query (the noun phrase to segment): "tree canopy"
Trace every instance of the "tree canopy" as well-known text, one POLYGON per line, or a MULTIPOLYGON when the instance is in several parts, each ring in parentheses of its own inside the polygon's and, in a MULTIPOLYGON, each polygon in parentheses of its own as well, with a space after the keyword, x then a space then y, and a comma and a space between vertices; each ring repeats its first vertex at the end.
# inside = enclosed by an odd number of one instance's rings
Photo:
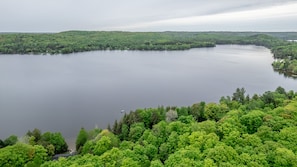
POLYGON ((234 96, 240 95, 239 98, 229 98, 225 97, 218 103, 210 103, 206 104, 202 102, 193 105, 194 107, 165 107, 143 109, 139 109, 130 113, 125 115, 122 119, 116 122, 116 126, 121 128, 110 131, 106 129, 101 132, 94 138, 88 138, 87 142, 82 146, 82 152, 78 155, 67 158, 61 158, 57 161, 46 161, 41 166, 47 167, 58 166, 148 166, 230 166, 297 166, 297 93, 291 91, 287 92, 283 88, 279 87, 274 91, 268 91, 261 95, 254 95, 248 99, 243 88, 235 90, 234 96), (168 112, 172 114, 175 110, 174 119, 168 120, 168 112), (197 112, 201 114, 196 115, 196 110, 205 112, 197 112), (155 118, 151 119, 154 112, 155 118), (160 122, 155 122, 156 118, 160 122))

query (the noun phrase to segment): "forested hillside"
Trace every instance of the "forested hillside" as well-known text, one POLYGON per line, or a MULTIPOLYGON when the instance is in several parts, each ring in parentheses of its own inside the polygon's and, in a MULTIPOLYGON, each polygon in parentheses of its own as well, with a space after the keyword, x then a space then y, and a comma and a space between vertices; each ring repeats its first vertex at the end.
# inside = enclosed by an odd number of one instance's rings
POLYGON ((85 31, 69 31, 65 32, 48 34, 30 34, 24 33, 0 34, 0 53, 5 54, 63 54, 95 50, 172 50, 178 50, 202 47, 213 47, 217 44, 252 44, 265 46, 269 48, 274 46, 285 45, 284 41, 274 37, 257 33, 245 33, 223 32, 211 32, 207 33, 201 32, 107 32, 85 31))
POLYGON ((44 167, 87 166, 145 166, 206 166, 248 166, 252 167, 259 166, 297 166, 297 93, 285 90, 280 87, 273 92, 268 91, 261 95, 256 94, 252 96, 246 95, 243 88, 236 90, 232 96, 222 97, 219 103, 208 103, 200 102, 188 107, 164 107, 141 109, 125 114, 122 119, 109 126, 105 130, 95 129, 88 131, 82 128, 79 133, 76 142, 76 146, 79 154, 68 158, 61 158, 56 161, 49 161, 48 150, 42 146, 35 143, 18 142, 17 144, 0 149, 0 166, 9 166, 40 165, 44 167))
POLYGON ((197 40, 195 33, 177 33, 173 32, 155 33, 145 32, 147 33, 129 32, 102 32, 80 31, 67 31, 69 32, 64 32, 52 34, 0 34, 0 53, 11 54, 17 53, 20 54, 63 54, 95 50, 177 50, 188 49, 196 47, 212 47, 216 45, 211 41, 197 40))

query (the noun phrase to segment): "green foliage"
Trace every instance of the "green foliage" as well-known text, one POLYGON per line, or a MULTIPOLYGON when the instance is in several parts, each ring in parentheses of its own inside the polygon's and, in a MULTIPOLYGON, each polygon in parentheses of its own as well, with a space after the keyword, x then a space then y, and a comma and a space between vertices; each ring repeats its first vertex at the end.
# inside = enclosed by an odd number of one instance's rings
POLYGON ((216 122, 215 121, 208 120, 201 122, 197 123, 193 123, 191 127, 191 131, 195 132, 196 131, 203 131, 207 133, 215 133, 217 129, 216 124, 216 122))
POLYGON ((21 143, 17 143, 17 144, 0 149, 0 166, 5 167, 13 166, 18 167, 22 167, 26 165, 35 165, 39 166, 40 165, 48 159, 47 151, 41 146, 35 145, 37 146, 33 146, 21 143))
POLYGON ((52 34, 47 34, 43 33, 35 34, 24 33, 20 34, 0 34, 0 53, 12 54, 16 53, 23 54, 33 53, 34 54, 40 53, 49 54, 53 54, 78 52, 96 50, 174 50, 181 50, 200 47, 213 47, 217 44, 250 44, 261 45, 269 48, 274 47, 273 50, 276 56, 282 55, 284 51, 288 55, 294 55, 294 49, 287 49, 284 44, 291 46, 292 44, 270 36, 271 35, 276 35, 271 33, 266 33, 267 35, 256 33, 214 32, 210 33, 196 32, 118 32, 75 31, 67 31, 69 32, 64 32, 52 34))
POLYGON ((0 139, 0 149, 4 147, 5 147, 5 146, 4 142, 0 139))
POLYGON ((6 138, 3 142, 3 145, 6 146, 11 146, 17 143, 18 139, 18 137, 14 135, 9 136, 7 139, 6 138))
POLYGON ((87 131, 83 128, 82 127, 77 137, 76 142, 76 149, 79 153, 81 148, 85 143, 86 143, 88 139, 88 135, 87 131))
POLYGON ((95 146, 95 142, 93 141, 87 141, 82 148, 81 153, 82 154, 93 154, 94 152, 93 151, 95 146))
POLYGON ((252 111, 245 115, 240 118, 240 120, 241 124, 247 127, 247 132, 251 134, 256 132, 259 127, 263 124, 263 119, 264 113, 261 111, 260 111, 254 110, 256 111, 252 111))
MULTIPOLYGON (((47 150, 47 154, 50 156, 54 156, 52 155, 64 153, 68 151, 68 146, 63 137, 61 133, 58 132, 56 133, 47 132, 43 134, 41 132, 39 129, 35 128, 32 132, 30 131, 28 131, 21 141, 25 143, 33 146, 38 145, 40 145, 47 150)), ((5 141, 11 143, 11 145, 15 144, 17 140, 17 137, 12 135, 5 141)))
POLYGON ((30 139, 35 139, 33 140, 36 144, 41 138, 41 134, 42 135, 41 131, 39 129, 35 128, 32 132, 30 131, 28 131, 26 135, 30 137, 35 137, 30 139))
POLYGON ((16 53, 23 54, 36 54, 40 53, 47 54, 63 54, 86 51, 97 50, 181 50, 200 47, 212 47, 216 44, 209 40, 197 40, 196 33, 188 33, 166 32, 162 33, 156 32, 155 33, 149 32, 113 32, 70 31, 53 34, 0 34, 0 53, 12 54, 16 53))
POLYGON ((130 128, 129 137, 130 140, 135 142, 139 140, 138 139, 142 136, 142 134, 144 131, 145 130, 144 123, 134 123, 136 124, 132 124, 130 128))
POLYGON ((86 142, 85 143, 81 149, 81 153, 84 154, 91 154, 100 155, 109 150, 113 147, 118 147, 119 145, 119 140, 117 136, 116 136, 111 132, 106 129, 100 132, 95 139, 90 140, 86 142))
POLYGON ((107 151, 108 150, 112 148, 111 143, 111 141, 109 137, 103 136, 101 139, 96 142, 94 149, 94 151, 93 151, 95 155, 100 155, 107 151))
POLYGON ((246 103, 245 102, 245 92, 246 92, 244 88, 238 89, 240 88, 237 88, 235 93, 233 93, 232 100, 237 101, 242 104, 246 103))
POLYGON ((199 102, 201 103, 197 103, 192 105, 190 110, 190 114, 195 118, 195 120, 200 122, 206 120, 205 113, 205 102, 199 102))
MULTIPOLYGON (((297 72, 297 56, 296 56, 292 57, 295 59, 291 60, 292 56, 289 56, 289 58, 287 57, 285 57, 282 59, 277 60, 272 63, 272 65, 275 71, 278 71, 280 73, 290 77, 296 78, 297 72)), ((296 55, 297 55, 297 48, 296 50, 295 56, 296 55)), ((296 44, 295 47, 296 49, 297 47, 297 45, 296 44)), ((283 53, 281 54, 286 54, 284 53, 283 53)))
POLYGON ((155 137, 156 136, 158 138, 158 142, 161 143, 165 142, 166 140, 166 136, 168 136, 168 133, 166 129, 167 125, 168 124, 164 121, 162 121, 157 124, 153 126, 152 131, 155 137))
MULTIPOLYGON (((46 149, 39 145, 32 146, 20 143, 0 149, 0 166, 38 166, 42 163, 42 167, 87 166, 142 166, 146 167, 153 166, 159 167, 166 166, 241 166, 257 167, 264 166, 297 166, 297 102, 296 93, 292 92, 286 92, 283 88, 279 87, 273 92, 266 92, 262 95, 255 95, 251 98, 245 96, 241 88, 235 91, 234 97, 241 93, 240 98, 224 98, 218 103, 208 103, 210 104, 197 103, 190 107, 181 108, 177 107, 138 110, 125 115, 123 119, 115 124, 120 125, 119 134, 115 134, 108 130, 103 130, 95 137, 88 137, 86 142, 81 143, 81 153, 72 157, 62 158, 56 161, 51 161, 45 162, 48 154, 52 154, 55 150, 57 143, 48 144, 46 149), (166 111, 175 111, 180 114, 176 119, 169 122, 166 121, 166 111), (251 102, 259 103, 256 110, 250 108, 251 102), (160 120, 153 123, 152 118, 153 113, 156 113, 156 117, 160 120), (209 120, 201 121, 206 118, 209 120)), ((60 140, 52 133, 47 132, 41 135, 40 141, 60 140)), ((81 130, 84 137, 84 141, 87 136, 85 130, 81 130)), ((30 140, 35 140, 34 135, 30 140)))
POLYGON ((93 129, 88 132, 88 139, 91 140, 96 138, 98 134, 102 132, 102 130, 97 128, 93 129))
POLYGON ((284 148, 278 148, 276 149, 275 162, 275 166, 286 166, 290 167, 297 166, 297 158, 296 154, 294 154, 291 150, 284 148))
POLYGON ((190 147, 186 149, 182 149, 178 151, 173 154, 171 154, 167 160, 165 162, 165 166, 168 167, 173 167, 178 166, 182 167, 193 166, 201 166, 202 164, 202 162, 200 160, 202 159, 202 155, 200 151, 194 148, 190 148, 190 147))
POLYGON ((238 154, 235 149, 229 146, 224 145, 226 144, 219 144, 213 148, 209 149, 206 155, 206 158, 212 159, 216 164, 218 166, 235 166, 239 164, 237 162, 239 157, 238 154))
POLYGON ((68 146, 65 140, 60 132, 53 133, 49 132, 43 133, 40 140, 39 143, 46 148, 50 148, 49 145, 50 145, 54 146, 55 150, 54 152, 55 154, 59 154, 64 153, 68 151, 68 146))
POLYGON ((295 153, 297 153, 297 135, 296 130, 297 132, 297 127, 295 126, 291 126, 293 127, 287 127, 281 130, 278 135, 277 140, 280 143, 287 148, 291 150, 295 153))
POLYGON ((141 165, 138 165, 140 164, 136 161, 135 161, 131 158, 126 158, 122 160, 121 166, 124 167, 141 167, 141 165))
POLYGON ((67 158, 59 158, 59 160, 55 161, 51 161, 45 162, 45 163, 40 166, 42 167, 66 167, 70 166, 77 167, 101 167, 103 166, 103 162, 100 161, 97 156, 92 155, 90 154, 86 154, 86 155, 74 157, 70 157, 66 159, 67 158))
POLYGON ((55 146, 51 144, 50 144, 46 146, 47 152, 49 156, 54 156, 55 154, 55 146))
POLYGON ((183 116, 178 117, 178 121, 179 121, 186 124, 194 123, 195 121, 194 117, 191 115, 187 116, 181 115, 183 116))
POLYGON ((221 119, 227 112, 228 111, 228 107, 226 105, 222 104, 221 105, 213 103, 210 103, 205 106, 205 110, 204 114, 206 119, 210 120, 214 120, 217 121, 221 119))
POLYGON ((153 160, 152 162, 151 160, 151 164, 150 167, 163 167, 164 166, 160 160, 153 160))

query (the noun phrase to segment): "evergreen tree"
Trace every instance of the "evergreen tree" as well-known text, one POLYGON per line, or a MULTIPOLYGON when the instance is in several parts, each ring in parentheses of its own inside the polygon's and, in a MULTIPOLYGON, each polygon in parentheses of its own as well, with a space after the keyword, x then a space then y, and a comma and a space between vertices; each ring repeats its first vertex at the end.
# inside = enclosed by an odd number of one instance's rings
POLYGON ((88 138, 88 132, 83 128, 81 128, 76 140, 76 150, 79 152, 81 152, 81 149, 86 142, 87 142, 88 138))
POLYGON ((107 128, 109 131, 113 131, 112 130, 109 123, 108 124, 107 128))
POLYGON ((4 143, 0 138, 0 148, 1 148, 5 147, 4 143))
POLYGON ((246 103, 245 102, 245 92, 246 92, 244 88, 237 88, 235 93, 233 93, 232 100, 236 101, 242 104, 246 103))
POLYGON ((18 139, 18 137, 14 135, 9 136, 7 139, 6 139, 3 141, 5 146, 11 146, 17 143, 18 139))
POLYGON ((117 134, 118 128, 118 124, 117 120, 115 120, 112 130, 113 133, 116 134, 117 134))

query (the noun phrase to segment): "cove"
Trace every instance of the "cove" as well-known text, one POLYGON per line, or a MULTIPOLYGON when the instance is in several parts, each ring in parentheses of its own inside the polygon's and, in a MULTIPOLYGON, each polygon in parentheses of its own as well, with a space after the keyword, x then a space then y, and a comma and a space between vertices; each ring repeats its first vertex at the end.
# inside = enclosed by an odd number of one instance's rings
POLYGON ((274 61, 269 49, 263 47, 250 45, 246 46, 234 45, 218 45, 214 48, 201 48, 182 51, 97 51, 53 56, 45 55, 0 55, 0 138, 3 139, 12 134, 22 136, 29 130, 38 128, 43 131, 61 132, 69 140, 75 138, 81 127, 91 129, 95 127, 106 128, 108 123, 112 124, 115 119, 120 119, 124 114, 122 110, 127 112, 140 108, 164 106, 188 106, 200 101, 211 102, 218 102, 221 96, 231 95, 239 87, 244 87, 249 95, 263 93, 281 86, 287 90, 296 90, 296 80, 287 78, 273 71, 271 64, 274 61))

